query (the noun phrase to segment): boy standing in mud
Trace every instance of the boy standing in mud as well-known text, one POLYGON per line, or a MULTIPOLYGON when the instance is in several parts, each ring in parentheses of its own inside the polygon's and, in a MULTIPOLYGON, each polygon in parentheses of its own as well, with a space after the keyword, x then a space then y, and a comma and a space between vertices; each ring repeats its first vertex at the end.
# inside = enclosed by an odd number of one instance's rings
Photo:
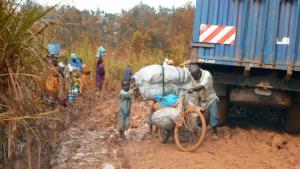
POLYGON ((121 83, 122 88, 120 92, 120 109, 117 115, 117 125, 120 135, 121 139, 125 137, 124 132, 129 128, 130 120, 130 113, 132 101, 132 92, 128 89, 130 89, 130 82, 125 80, 121 83))

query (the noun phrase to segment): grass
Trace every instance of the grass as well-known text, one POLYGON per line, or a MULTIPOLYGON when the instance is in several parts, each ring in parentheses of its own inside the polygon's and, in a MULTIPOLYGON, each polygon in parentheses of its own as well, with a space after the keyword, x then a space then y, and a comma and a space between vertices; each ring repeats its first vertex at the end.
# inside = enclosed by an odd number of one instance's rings
MULTIPOLYGON (((172 59, 176 65, 179 65, 186 60, 190 56, 185 56, 182 48, 175 48, 173 54, 167 56, 162 49, 144 49, 141 53, 137 54, 130 50, 114 49, 113 50, 107 49, 107 53, 105 56, 104 62, 106 71, 106 82, 105 89, 110 90, 119 89, 120 85, 119 84, 123 77, 123 73, 128 64, 132 66, 134 72, 136 72, 140 69, 148 65, 155 64, 161 64, 165 58, 172 59)), ((68 53, 63 54, 69 57, 71 55, 69 54, 74 52, 78 54, 79 57, 83 59, 83 61, 87 66, 88 69, 92 71, 92 73, 90 76, 90 82, 94 82, 95 71, 96 67, 96 59, 95 55, 98 48, 99 47, 87 40, 84 40, 83 42, 76 44, 77 48, 72 50, 68 49, 68 53)))
MULTIPOLYGON (((52 39, 45 32, 50 28, 57 25, 56 20, 44 19, 54 8, 43 9, 35 6, 29 3, 24 5, 19 4, 20 0, 7 0, 5 1, 0 1, 0 93, 0 134, 0 150, 4 146, 3 158, 0 151, 0 159, 6 163, 5 168, 11 168, 14 161, 13 157, 17 150, 17 144, 26 141, 31 144, 33 135, 39 145, 38 131, 39 125, 35 120, 40 119, 49 114, 56 112, 40 110, 43 81, 43 77, 47 69, 47 64, 44 57, 46 53, 45 45, 47 39, 52 39), (25 139, 20 142, 19 138, 25 139)), ((162 49, 143 49, 140 53, 136 53, 129 48, 129 50, 117 49, 107 49, 107 54, 105 57, 106 79, 105 89, 110 91, 119 89, 120 83, 123 77, 123 72, 127 65, 131 65, 134 71, 138 71, 142 67, 153 64, 161 64, 165 57, 172 59, 177 63, 181 63, 185 58, 182 46, 178 46, 171 49, 171 54, 166 55, 162 49)), ((71 53, 77 53, 92 72, 89 79, 90 83, 94 83, 96 59, 95 55, 98 45, 88 39, 83 40, 71 45, 78 47, 66 49, 61 58, 68 59, 71 53)), ((28 155, 28 168, 31 168, 31 153, 29 148, 28 155)), ((49 31, 50 34, 54 31, 49 31)))
MULTIPOLYGON (((13 168, 14 156, 17 151, 17 143, 21 142, 18 138, 31 139, 32 135, 37 136, 36 124, 32 120, 39 119, 48 114, 49 113, 41 113, 39 108, 40 104, 39 100, 41 92, 40 83, 41 78, 36 78, 41 76, 43 72, 47 69, 46 63, 43 57, 46 51, 43 45, 44 32, 56 23, 52 20, 44 20, 48 13, 54 9, 54 8, 43 9, 35 6, 29 1, 25 4, 20 4, 20 0, 7 0, 5 1, 0 1, 0 81, 0 104, 4 105, 0 113, 0 129, 5 131, 1 137, 0 147, 4 147, 4 156, 0 157, 1 161, 5 163, 5 168, 13 168)), ((29 162, 31 158, 30 151, 28 155, 29 162)), ((38 137, 33 137, 38 140, 38 137)))

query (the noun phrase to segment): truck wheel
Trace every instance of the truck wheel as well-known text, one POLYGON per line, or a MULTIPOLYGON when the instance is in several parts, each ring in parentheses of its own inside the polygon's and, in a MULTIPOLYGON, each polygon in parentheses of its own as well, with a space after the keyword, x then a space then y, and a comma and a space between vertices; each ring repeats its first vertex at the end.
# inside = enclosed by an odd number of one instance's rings
POLYGON ((290 133, 295 133, 300 132, 300 105, 292 105, 290 109, 286 112, 285 116, 284 125, 286 131, 290 133))
POLYGON ((227 110, 228 100, 226 96, 221 96, 223 97, 219 97, 218 112, 218 125, 220 126, 224 126, 226 124, 227 118, 227 110))
POLYGON ((235 88, 237 89, 232 89, 230 92, 230 101, 235 103, 247 105, 258 106, 271 106, 279 108, 287 108, 291 106, 291 97, 288 93, 279 91, 272 91, 272 93, 270 96, 266 96, 258 95, 255 93, 253 88, 235 88))

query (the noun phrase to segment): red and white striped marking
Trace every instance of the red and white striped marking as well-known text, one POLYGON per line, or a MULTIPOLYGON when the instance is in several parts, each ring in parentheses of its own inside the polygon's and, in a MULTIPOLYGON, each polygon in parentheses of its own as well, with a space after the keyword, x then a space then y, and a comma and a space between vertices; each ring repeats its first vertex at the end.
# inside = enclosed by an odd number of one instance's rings
POLYGON ((202 24, 200 25, 199 42, 207 43, 224 44, 228 44, 233 45, 235 44, 236 34, 236 28, 232 26, 226 26, 214 25, 206 24, 202 24))

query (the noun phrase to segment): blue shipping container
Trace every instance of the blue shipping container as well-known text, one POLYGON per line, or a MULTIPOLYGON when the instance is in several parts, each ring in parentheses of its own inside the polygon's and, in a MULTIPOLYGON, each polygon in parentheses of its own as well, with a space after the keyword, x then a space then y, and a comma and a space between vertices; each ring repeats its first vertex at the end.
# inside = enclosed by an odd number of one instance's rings
POLYGON ((226 26, 232 26, 236 28, 236 33, 235 44, 217 44, 212 48, 200 48, 198 53, 200 61, 210 63, 223 65, 242 66, 280 70, 288 70, 300 71, 300 38, 299 34, 300 28, 300 0, 197 0, 196 9, 193 38, 193 42, 199 42, 201 24, 219 25, 226 26))

